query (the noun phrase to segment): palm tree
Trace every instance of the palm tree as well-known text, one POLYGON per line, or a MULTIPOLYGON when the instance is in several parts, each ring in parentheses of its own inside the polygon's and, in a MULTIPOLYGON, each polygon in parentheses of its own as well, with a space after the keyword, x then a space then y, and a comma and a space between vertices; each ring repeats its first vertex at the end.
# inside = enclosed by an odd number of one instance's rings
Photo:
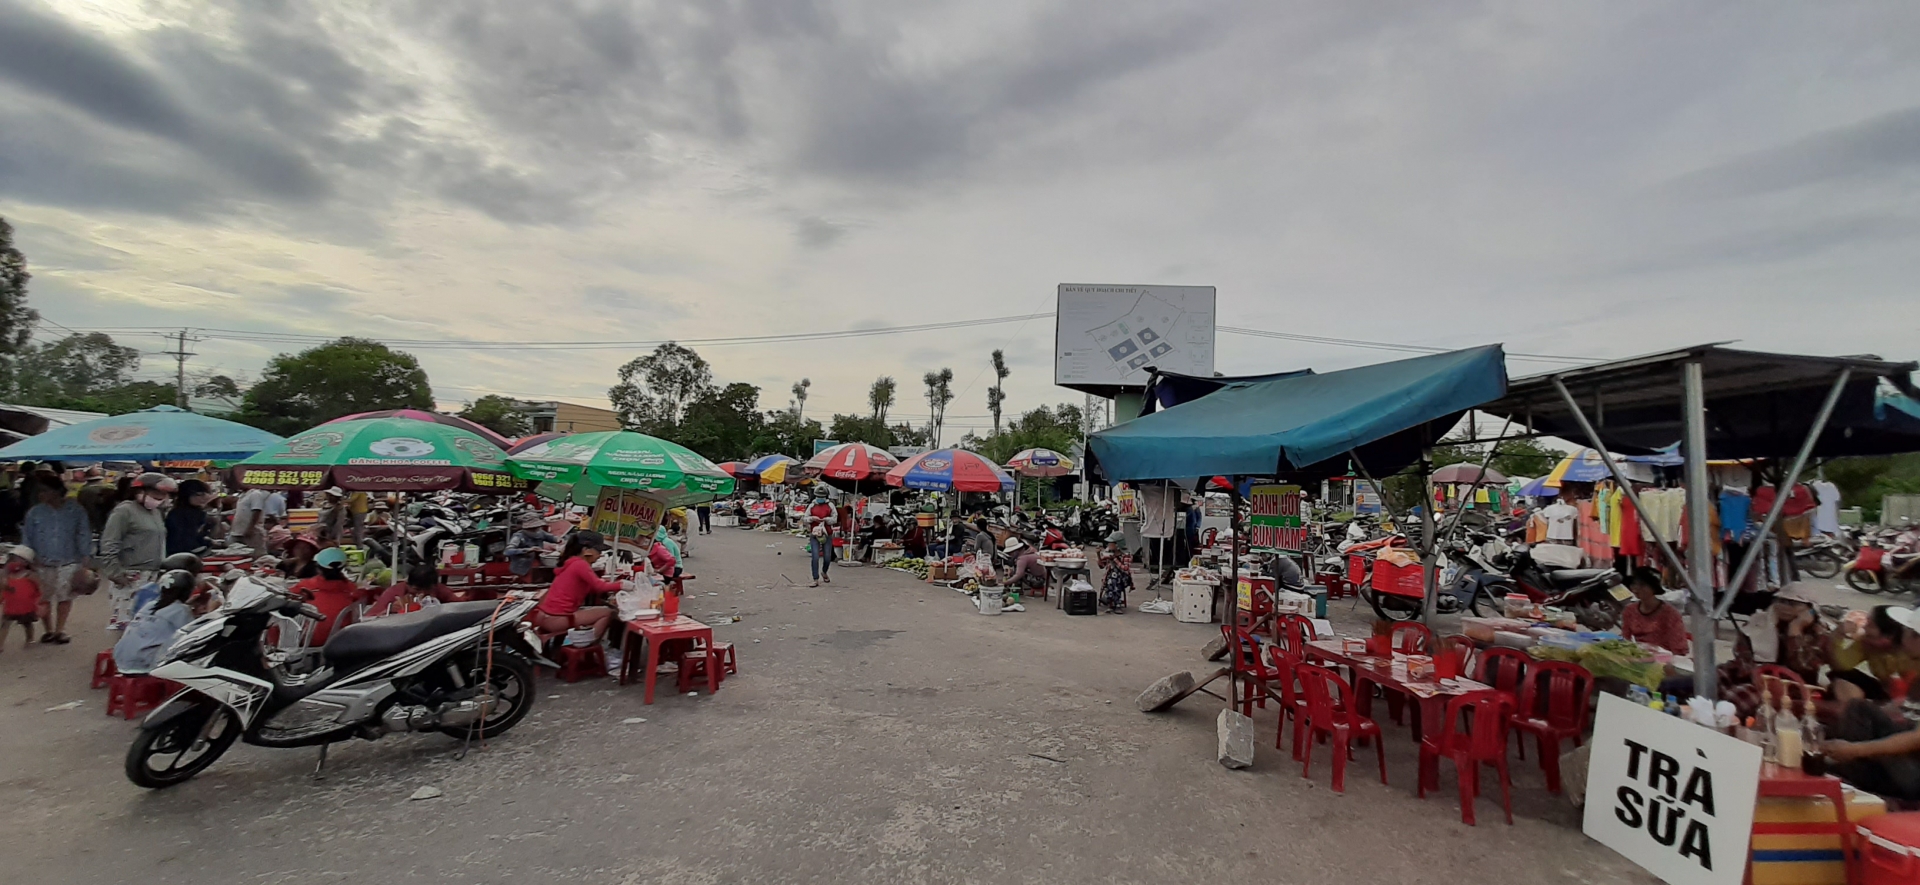
POLYGON ((993 435, 997 437, 1001 430, 1001 419, 1004 400, 1003 382, 1011 373, 1006 363, 1003 350, 995 349, 991 355, 992 367, 997 379, 987 393, 987 400, 993 423, 993 435))
POLYGON ((896 387, 896 381, 890 376, 884 376, 877 379, 870 388, 869 401, 872 411, 872 416, 877 426, 885 427, 888 408, 893 404, 896 387))
POLYGON ((791 390, 796 402, 796 419, 804 422, 804 407, 811 383, 809 378, 804 378, 792 386, 791 390))

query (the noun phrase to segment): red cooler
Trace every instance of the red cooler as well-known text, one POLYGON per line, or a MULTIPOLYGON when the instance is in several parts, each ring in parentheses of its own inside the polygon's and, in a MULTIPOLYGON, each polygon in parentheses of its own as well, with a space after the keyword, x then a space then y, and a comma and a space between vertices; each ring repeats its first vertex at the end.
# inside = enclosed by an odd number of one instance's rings
POLYGON ((1920 880, 1920 812, 1881 815, 1858 826, 1860 859, 1860 885, 1912 885, 1920 880))

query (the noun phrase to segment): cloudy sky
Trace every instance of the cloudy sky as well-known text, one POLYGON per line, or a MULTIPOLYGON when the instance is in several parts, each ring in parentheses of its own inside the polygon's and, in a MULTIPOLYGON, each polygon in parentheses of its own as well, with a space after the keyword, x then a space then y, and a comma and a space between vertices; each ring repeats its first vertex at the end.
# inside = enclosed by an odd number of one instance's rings
MULTIPOLYGON (((0 204, 34 270, 33 302, 50 321, 75 329, 108 329, 151 352, 164 347, 146 328, 243 330, 200 342, 194 366, 250 375, 303 334, 483 342, 695 340, 1048 313, 1059 282, 1217 285, 1221 325, 1437 347, 1504 341, 1512 352, 1607 358, 1711 339, 1798 352, 1920 354, 1920 3, 1273 2, 707 0, 699 3, 488 0, 359 2, 0 0, 0 204)), ((875 375, 897 376, 910 415, 924 370, 954 367, 958 416, 983 415, 987 352, 1008 349, 1010 406, 1078 398, 1051 385, 1052 321, 1041 319, 926 333, 768 345, 700 346, 720 378, 764 385, 763 405, 784 405, 793 380, 813 378, 809 414, 860 409, 875 375)), ((494 391, 597 403, 632 350, 525 350, 417 347, 444 405, 494 391)), ((1222 334, 1218 368, 1227 372, 1341 367, 1396 357, 1389 351, 1222 334)))

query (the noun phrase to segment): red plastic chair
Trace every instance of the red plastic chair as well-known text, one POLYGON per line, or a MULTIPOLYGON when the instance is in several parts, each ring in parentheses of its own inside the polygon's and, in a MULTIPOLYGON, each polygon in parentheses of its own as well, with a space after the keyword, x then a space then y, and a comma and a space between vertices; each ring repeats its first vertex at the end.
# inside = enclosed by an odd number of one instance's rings
POLYGON ((1493 765, 1498 775, 1502 803, 1509 825, 1513 823, 1511 809, 1511 780, 1507 757, 1508 728, 1515 702, 1512 696, 1504 692, 1488 690, 1463 694, 1448 701, 1443 719, 1421 742, 1417 795, 1423 799, 1429 789, 1438 790, 1439 759, 1452 759, 1457 771, 1463 823, 1476 826, 1474 807, 1479 791, 1479 766, 1483 763, 1493 765), (1461 730, 1463 714, 1471 710, 1471 723, 1461 730))
MULTIPOLYGON (((1308 731, 1302 746, 1303 778, 1309 778, 1313 750, 1318 738, 1325 736, 1331 742, 1333 772, 1332 787, 1335 792, 1344 792, 1344 778, 1346 765, 1352 753, 1352 740, 1356 737, 1370 739, 1376 748, 1382 784, 1388 783, 1381 728, 1372 720, 1356 712, 1352 704, 1353 691, 1345 680, 1327 668, 1302 662, 1294 667, 1306 697, 1307 718, 1303 721, 1308 731)), ((1301 740, 1296 726, 1296 741, 1301 740)))
POLYGON ((1396 623, 1391 630, 1392 644, 1395 652, 1410 655, 1431 655, 1438 646, 1431 630, 1423 624, 1410 622, 1396 623))
POLYGON ((1251 717, 1255 706, 1265 709, 1268 683, 1278 679, 1279 673, 1261 657, 1257 643, 1248 629, 1222 624, 1222 632, 1227 641, 1240 690, 1235 706, 1242 714, 1251 717))
POLYGON ((1532 663, 1523 681, 1518 706, 1510 721, 1517 731, 1535 736, 1549 792, 1557 794, 1561 791, 1559 765, 1560 741, 1570 738, 1576 747, 1581 743, 1586 726, 1594 678, 1587 670, 1575 664, 1558 661, 1537 661, 1532 663))
POLYGON ((1443 640, 1442 649, 1457 655, 1460 662, 1459 672, 1464 675, 1472 673, 1474 659, 1478 652, 1477 643, 1471 638, 1462 634, 1454 634, 1448 636, 1443 640))
POLYGON ((1481 651, 1477 656, 1472 674, 1474 679, 1495 689, 1512 694, 1517 694, 1529 664, 1534 660, 1529 654, 1516 649, 1495 646, 1481 651))

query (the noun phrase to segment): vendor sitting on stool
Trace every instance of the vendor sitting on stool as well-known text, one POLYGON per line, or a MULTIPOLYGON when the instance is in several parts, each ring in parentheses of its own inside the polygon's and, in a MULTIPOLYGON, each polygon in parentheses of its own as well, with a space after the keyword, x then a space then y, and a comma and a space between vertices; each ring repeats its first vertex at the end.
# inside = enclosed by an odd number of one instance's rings
POLYGON ((606 540, 598 532, 579 530, 569 535, 561 553, 554 581, 534 612, 535 624, 542 633, 553 635, 562 634, 574 628, 592 627, 594 642, 598 642, 605 634, 614 610, 607 606, 588 606, 584 604, 590 593, 614 593, 622 588, 620 583, 602 580, 591 567, 607 548, 606 540))
MULTIPOLYGON (((1906 697, 1883 703, 1859 697, 1847 702, 1832 733, 1837 739, 1822 743, 1821 750, 1831 760, 1830 771, 1861 790, 1911 803, 1920 801, 1920 727, 1920 682, 1910 686, 1906 697)), ((1908 607, 1883 607, 1885 617, 1901 628, 1900 647, 1906 655, 1920 658, 1920 613, 1908 607)), ((1842 681, 1835 682, 1836 695, 1842 690, 1842 681)))
POLYGON ((1903 647, 1904 627, 1893 615, 1898 606, 1877 606, 1867 613, 1851 612, 1834 634, 1831 653, 1830 692, 1834 700, 1845 703, 1859 698, 1882 703, 1891 699, 1891 684, 1897 679, 1909 683, 1920 677, 1920 655, 1907 652, 1903 647))

